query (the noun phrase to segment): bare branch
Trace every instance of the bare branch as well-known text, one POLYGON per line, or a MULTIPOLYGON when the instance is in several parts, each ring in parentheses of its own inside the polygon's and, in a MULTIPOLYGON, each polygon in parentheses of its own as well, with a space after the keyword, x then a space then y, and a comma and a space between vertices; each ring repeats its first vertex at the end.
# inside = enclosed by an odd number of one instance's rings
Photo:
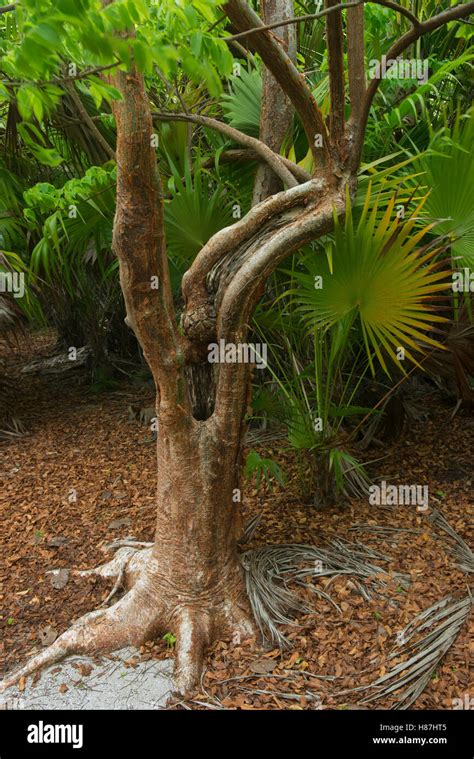
POLYGON ((16 8, 17 4, 18 3, 14 3, 1 7, 0 8, 0 15, 4 14, 8 12, 12 11, 16 8))
POLYGON ((312 20, 317 20, 336 12, 358 7, 367 3, 377 4, 391 9, 404 16, 409 19, 412 24, 416 26, 420 23, 416 16, 409 10, 391 0, 353 0, 352 2, 340 3, 313 14, 306 14, 288 19, 260 26, 256 26, 244 32, 240 32, 236 34, 221 38, 230 42, 255 33, 272 30, 282 26, 301 23, 312 20))
POLYGON ((99 145, 101 146, 105 153, 111 159, 115 159, 115 152, 109 144, 96 125, 94 119, 90 116, 82 102, 72 82, 65 80, 64 85, 72 100, 82 120, 82 122, 87 124, 92 134, 99 145))
POLYGON ((230 126, 216 119, 195 114, 179 113, 169 112, 171 113, 153 112, 152 116, 158 120, 163 121, 185 121, 194 123, 220 131, 223 134, 229 138, 254 150, 273 170, 286 186, 292 187, 298 184, 294 176, 279 155, 273 152, 269 147, 259 140, 243 133, 230 126))
MULTIPOLYGON (((207 276, 220 260, 240 246, 246 245, 253 235, 263 231, 264 226, 271 231, 280 223, 279 216, 296 207, 304 207, 311 199, 315 200, 319 191, 318 179, 311 181, 270 197, 254 207, 240 220, 234 224, 219 231, 205 244, 184 276, 182 283, 182 292, 187 305, 183 324, 188 335, 194 321, 192 314, 202 310, 215 313, 214 304, 214 297, 207 289, 207 276)), ((211 327, 215 331, 215 323, 211 327)))
MULTIPOLYGON (((270 32, 265 31, 261 34, 253 35, 252 44, 285 93, 291 101, 302 122, 311 149, 317 163, 330 163, 328 139, 326 128, 321 113, 314 97, 302 74, 298 70, 286 53, 283 47, 270 32), (322 134, 323 149, 315 147, 315 134, 322 134)), ((229 0, 223 7, 229 18, 237 29, 243 32, 247 29, 262 28, 264 24, 259 17, 244 0, 229 0)), ((281 25, 279 21, 275 28, 281 25)))
MULTIPOLYGON (((280 230, 273 234, 262 244, 260 240, 255 248, 250 250, 248 256, 243 259, 227 286, 221 301, 217 325, 217 338, 236 343, 240 342, 245 336, 252 311, 261 294, 264 282, 284 258, 305 244, 330 231, 334 222, 334 210, 338 215, 344 212, 345 202, 337 193, 328 195, 321 181, 321 190, 324 196, 304 212, 299 211, 293 218, 289 217, 280 230)), ((217 421, 224 424, 226 420, 219 420, 219 410, 233 403, 239 380, 238 373, 246 371, 244 366, 221 364, 219 371, 215 404, 217 421)))
MULTIPOLYGON (((412 44, 422 36, 452 21, 463 19, 474 12, 474 0, 469 1, 452 7, 423 22, 420 22, 396 41, 386 54, 386 60, 394 60, 412 44)), ((371 106, 381 80, 380 76, 375 78, 369 84, 360 114, 360 119, 355 128, 355 139, 350 168, 356 170, 360 162, 362 153, 364 137, 371 106)))
POLYGON ((227 41, 233 41, 259 32, 270 31, 279 27, 294 24, 303 23, 307 21, 320 19, 334 12, 358 6, 368 0, 355 0, 352 2, 342 3, 313 14, 307 14, 276 22, 259 26, 255 26, 245 31, 230 36, 222 37, 227 41))

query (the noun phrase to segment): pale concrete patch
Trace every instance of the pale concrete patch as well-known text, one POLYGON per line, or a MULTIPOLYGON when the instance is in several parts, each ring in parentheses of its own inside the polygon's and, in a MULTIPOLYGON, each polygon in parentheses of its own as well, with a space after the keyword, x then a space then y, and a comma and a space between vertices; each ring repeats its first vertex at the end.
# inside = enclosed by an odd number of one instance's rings
POLYGON ((124 710, 147 709, 164 709, 174 686, 172 677, 173 661, 168 659, 163 661, 152 660, 140 662, 135 666, 124 667, 123 661, 132 658, 138 651, 132 647, 113 653, 113 659, 103 658, 99 664, 93 662, 89 657, 79 656, 70 657, 63 662, 46 668, 42 671, 40 680, 32 687, 32 677, 27 678, 25 690, 20 693, 15 685, 5 693, 0 695, 0 709, 30 709, 35 710, 54 709, 89 709, 98 710, 105 709, 124 710), (73 664, 91 665, 93 668, 89 675, 81 676, 80 671, 73 664), (67 690, 62 693, 59 688, 63 684, 67 685, 67 690))

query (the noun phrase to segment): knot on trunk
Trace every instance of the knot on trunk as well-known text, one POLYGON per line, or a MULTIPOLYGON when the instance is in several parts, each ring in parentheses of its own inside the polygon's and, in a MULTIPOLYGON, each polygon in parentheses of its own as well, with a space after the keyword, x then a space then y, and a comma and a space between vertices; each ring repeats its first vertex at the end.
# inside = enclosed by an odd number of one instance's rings
POLYGON ((181 321, 184 333, 188 339, 202 343, 210 342, 214 339, 216 331, 216 312, 213 303, 206 302, 196 306, 189 308, 183 313, 181 321))

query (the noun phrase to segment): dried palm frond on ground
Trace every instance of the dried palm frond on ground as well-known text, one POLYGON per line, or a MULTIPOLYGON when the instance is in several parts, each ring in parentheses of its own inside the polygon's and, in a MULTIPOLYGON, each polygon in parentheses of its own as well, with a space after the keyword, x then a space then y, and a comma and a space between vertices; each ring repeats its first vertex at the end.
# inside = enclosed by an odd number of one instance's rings
POLYGON ((246 434, 245 443, 250 446, 272 443, 276 441, 286 440, 288 433, 286 429, 276 429, 272 430, 260 429, 249 429, 246 434))
POLYGON ((371 532, 384 539, 394 539, 395 536, 399 534, 422 534, 422 529, 398 528, 368 524, 359 524, 349 528, 349 531, 358 532, 371 532))
MULTIPOLYGON (((245 571, 247 589, 253 612, 264 641, 269 640, 283 648, 288 646, 288 638, 278 629, 278 625, 291 625, 294 613, 308 614, 312 612, 311 606, 299 599, 289 587, 290 582, 300 585, 330 602, 340 612, 339 607, 327 592, 316 585, 308 584, 308 579, 331 576, 350 575, 363 581, 371 581, 376 592, 381 593, 388 579, 396 579, 401 585, 408 586, 408 575, 393 573, 389 576, 387 571, 372 561, 389 562, 391 558, 359 543, 353 543, 335 538, 325 547, 294 544, 264 546, 243 554, 241 558, 245 571)), ((367 587, 355 579, 355 585, 363 597, 368 601, 372 595, 367 587)))
MULTIPOLYGON (((439 510, 434 509, 428 518, 435 528, 436 527, 448 535, 451 540, 449 542, 451 546, 451 554, 458 564, 459 568, 466 572, 470 573, 474 573, 474 553, 468 545, 452 527, 439 510)), ((354 532, 366 532, 373 533, 384 539, 394 539, 396 536, 409 533, 414 534, 422 534, 423 530, 417 530, 406 528, 397 528, 368 524, 359 524, 348 529, 354 532)), ((446 539, 443 534, 443 539, 446 539)))
MULTIPOLYGON (((289 583, 301 584, 340 609, 327 592, 307 582, 308 578, 349 574, 356 578, 355 585, 366 600, 371 597, 365 583, 369 580, 377 585, 376 592, 381 592, 387 572, 371 561, 390 562, 389 557, 359 543, 351 543, 336 538, 325 548, 307 545, 265 546, 246 553, 241 557, 245 568, 248 595, 264 641, 269 640, 284 649, 291 641, 278 629, 278 625, 292 625, 293 614, 311 614, 311 606, 296 596, 289 583)), ((339 692, 336 696, 375 689, 376 693, 363 699, 360 703, 365 704, 396 696, 395 709, 407 709, 422 693, 441 660, 455 640, 470 611, 472 603, 471 595, 457 601, 448 596, 415 616, 397 635, 396 649, 386 658, 390 662, 396 659, 395 666, 368 685, 339 692), (412 644, 412 639, 429 630, 412 644)), ((450 535, 456 541, 457 549, 455 556, 462 562, 460 567, 467 571, 473 554, 467 545, 449 525, 438 511, 430 520, 450 535)), ((413 530, 401 530, 361 524, 359 528, 383 532, 391 537, 397 532, 418 532, 413 530)), ((407 586, 407 576, 392 572, 390 577, 407 586)))
POLYGON ((5 383, 0 380, 0 402, 2 406, 2 418, 0 430, 0 440, 9 440, 13 438, 22 437, 28 433, 21 421, 11 413, 5 400, 6 391, 5 390, 5 383), (4 419, 7 415, 8 419, 4 419))
POLYGON ((51 356, 36 358, 31 361, 22 368, 22 374, 33 374, 54 375, 66 373, 69 375, 72 370, 79 370, 86 366, 91 356, 91 350, 88 346, 84 346, 76 350, 73 359, 69 356, 67 351, 51 356))
POLYGON ((26 430, 16 411, 16 391, 12 381, 5 377, 0 375, 0 440, 8 440, 13 438, 20 437, 26 434, 26 430))
MULTIPOLYGON (((11 340, 24 329, 25 319, 21 310, 15 302, 14 298, 8 293, 4 292, 0 292, 0 336, 11 344, 11 340)), ((3 262, 0 256, 0 264, 3 262)))
POLYGON ((392 708, 397 709, 408 709, 416 700, 428 684, 439 663, 456 639, 459 632, 469 615, 473 598, 469 595, 458 601, 449 596, 434 604, 414 617, 408 625, 397 634, 397 648, 388 657, 388 661, 404 657, 402 661, 397 662, 389 671, 368 685, 339 692, 339 695, 376 689, 376 693, 363 699, 360 703, 365 704, 378 701, 396 694, 396 701, 392 708), (426 630, 431 630, 415 642, 410 643, 413 637, 426 630))
POLYGON ((474 553, 468 545, 452 527, 442 514, 438 510, 434 510, 432 514, 429 518, 434 525, 445 532, 452 540, 456 544, 451 549, 451 553, 457 562, 459 567, 466 572, 470 573, 474 573, 474 553))

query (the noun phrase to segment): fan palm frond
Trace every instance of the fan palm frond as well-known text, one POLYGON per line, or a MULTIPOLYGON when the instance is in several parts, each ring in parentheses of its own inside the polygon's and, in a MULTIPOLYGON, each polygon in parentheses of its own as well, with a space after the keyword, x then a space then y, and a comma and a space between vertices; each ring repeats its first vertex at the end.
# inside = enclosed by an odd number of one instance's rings
MULTIPOLYGON (((365 205, 355 227, 349 202, 344 223, 335 220, 334 241, 327 257, 307 255, 304 260, 306 271, 293 273, 300 287, 288 291, 297 312, 301 314, 310 330, 335 330, 343 345, 345 334, 356 325, 360 328, 372 371, 375 356, 385 371, 389 373, 385 358, 386 354, 403 370, 402 359, 406 357, 416 364, 415 353, 424 352, 426 346, 440 347, 440 343, 428 334, 434 326, 447 320, 438 314, 429 299, 448 289, 449 271, 439 269, 438 257, 444 247, 436 241, 419 246, 433 225, 428 225, 416 232, 415 226, 424 202, 419 203, 409 218, 400 220, 395 213, 396 197, 392 196, 381 219, 378 219, 379 198, 372 199, 369 184, 365 205)), ((333 343, 337 352, 338 340, 333 343)))

